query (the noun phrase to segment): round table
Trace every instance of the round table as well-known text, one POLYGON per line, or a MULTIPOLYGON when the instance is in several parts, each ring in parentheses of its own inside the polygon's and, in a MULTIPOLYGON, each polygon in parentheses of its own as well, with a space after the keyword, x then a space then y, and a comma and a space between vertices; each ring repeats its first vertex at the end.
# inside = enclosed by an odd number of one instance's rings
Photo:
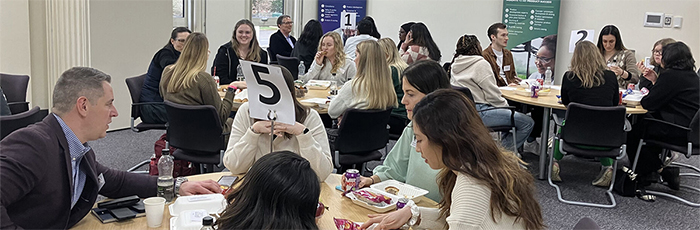
MULTIPOLYGON (((559 86, 554 86, 551 90, 550 94, 545 96, 540 96, 537 98, 516 94, 516 87, 501 87, 501 92, 504 98, 513 101, 533 106, 542 107, 544 111, 543 114, 541 139, 543 143, 546 143, 549 137, 549 131, 551 110, 554 109, 566 110, 566 107, 558 102, 560 100, 555 96, 560 94, 560 90, 559 86)), ((545 179, 546 173, 547 152, 548 146, 547 144, 540 144, 539 165, 539 179, 545 179)), ((647 110, 643 109, 641 105, 634 107, 626 107, 626 114, 643 114, 647 113, 647 110)))
MULTIPOLYGON (((311 103, 301 102, 302 101, 308 99, 316 98, 323 99, 327 99, 328 103, 330 103, 330 99, 327 98, 330 94, 330 89, 309 89, 305 96, 297 99, 299 101, 304 105, 309 107, 315 110, 320 114, 327 114, 327 105, 325 108, 321 107, 316 103, 311 103)), ((225 85, 219 87, 219 94, 222 99, 226 93, 224 90, 229 86, 225 85)), ((234 102, 231 111, 237 111, 238 107, 243 103, 238 102, 234 102)))
MULTIPOLYGON (((318 222, 319 229, 336 229, 333 218, 338 218, 347 219, 357 222, 364 222, 368 220, 367 214, 377 214, 375 212, 356 205, 348 198, 340 196, 342 192, 335 189, 335 185, 340 185, 341 174, 331 174, 325 181, 321 183, 321 192, 320 197, 323 202, 328 208, 318 222)), ((166 204, 162 225, 158 228, 147 228, 146 217, 140 217, 125 221, 102 224, 94 215, 88 214, 71 229, 169 229, 169 223, 170 217, 166 204)), ((218 173, 213 173, 190 176, 187 178, 191 181, 198 181, 210 179, 216 181, 222 176, 227 175, 231 175, 230 172, 222 172, 218 173)), ((437 203, 425 197, 421 197, 418 205, 424 207, 438 207, 437 203)))

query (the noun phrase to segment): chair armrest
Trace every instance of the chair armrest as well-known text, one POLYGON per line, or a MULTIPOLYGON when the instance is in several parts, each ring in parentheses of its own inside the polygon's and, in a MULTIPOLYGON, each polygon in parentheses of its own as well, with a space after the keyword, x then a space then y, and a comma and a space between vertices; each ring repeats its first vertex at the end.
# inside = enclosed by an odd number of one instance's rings
MULTIPOLYGON (((336 169, 340 169, 341 167, 341 166, 339 162, 339 152, 337 149, 334 153, 333 162, 334 160, 334 166, 336 169)), ((337 173, 341 173, 343 172, 339 172, 337 173)))
POLYGON ((132 103, 132 106, 150 105, 164 105, 164 102, 140 102, 136 103, 132 103))
POLYGON ((649 122, 652 123, 656 123, 667 127, 672 129, 674 129, 670 131, 677 132, 690 132, 691 130, 690 128, 686 127, 676 124, 666 121, 653 118, 644 118, 644 120, 649 122))
POLYGON ((625 119, 624 130, 626 132, 628 132, 632 130, 632 126, 630 122, 628 121, 630 120, 625 119))
POLYGON ((563 119, 560 119, 556 113, 552 113, 552 116, 556 126, 561 127, 563 127, 564 126, 563 121, 563 119))

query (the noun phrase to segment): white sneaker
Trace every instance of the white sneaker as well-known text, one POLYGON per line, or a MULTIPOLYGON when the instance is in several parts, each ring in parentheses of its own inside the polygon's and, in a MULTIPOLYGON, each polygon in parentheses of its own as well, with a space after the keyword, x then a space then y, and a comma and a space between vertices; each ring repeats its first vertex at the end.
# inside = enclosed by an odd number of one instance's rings
POLYGON ((592 185, 597 186, 604 187, 608 187, 610 184, 612 180, 612 176, 613 172, 612 167, 602 167, 602 168, 595 180, 592 183, 592 185))
POLYGON ((539 142, 540 138, 537 138, 535 141, 529 142, 526 141, 523 146, 523 152, 529 152, 534 154, 535 155, 540 155, 540 147, 539 142))
POLYGON ((673 162, 680 157, 681 153, 675 151, 671 151, 670 154, 670 156, 667 156, 664 160, 662 164, 662 168, 664 168, 668 166, 673 162))

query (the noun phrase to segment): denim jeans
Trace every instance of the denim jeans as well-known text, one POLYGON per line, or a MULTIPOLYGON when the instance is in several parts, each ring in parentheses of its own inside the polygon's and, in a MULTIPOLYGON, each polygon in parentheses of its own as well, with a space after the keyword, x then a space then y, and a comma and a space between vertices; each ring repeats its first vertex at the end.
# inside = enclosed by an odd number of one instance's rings
MULTIPOLYGON (((516 147, 520 149, 530 134, 534 126, 534 120, 528 116, 517 111, 514 116, 516 131, 516 147)), ((495 109, 478 113, 487 127, 494 126, 503 126, 510 125, 511 110, 507 109, 495 109)), ((513 138, 511 132, 504 132, 501 137, 501 143, 504 148, 508 149, 512 149, 513 144, 512 141, 513 138)), ((478 111, 492 108, 493 106, 486 104, 475 104, 478 111)))

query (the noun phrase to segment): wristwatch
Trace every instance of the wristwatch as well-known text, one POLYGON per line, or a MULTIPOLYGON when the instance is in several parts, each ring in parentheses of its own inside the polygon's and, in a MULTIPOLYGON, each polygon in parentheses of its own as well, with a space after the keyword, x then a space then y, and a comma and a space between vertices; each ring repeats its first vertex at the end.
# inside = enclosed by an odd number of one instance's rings
POLYGON ((174 185, 174 194, 178 196, 179 196, 179 191, 182 184, 188 181, 189 180, 185 177, 178 177, 175 182, 174 185))
POLYGON ((237 87, 232 85, 229 85, 227 89, 229 91, 235 92, 237 89, 237 87))

